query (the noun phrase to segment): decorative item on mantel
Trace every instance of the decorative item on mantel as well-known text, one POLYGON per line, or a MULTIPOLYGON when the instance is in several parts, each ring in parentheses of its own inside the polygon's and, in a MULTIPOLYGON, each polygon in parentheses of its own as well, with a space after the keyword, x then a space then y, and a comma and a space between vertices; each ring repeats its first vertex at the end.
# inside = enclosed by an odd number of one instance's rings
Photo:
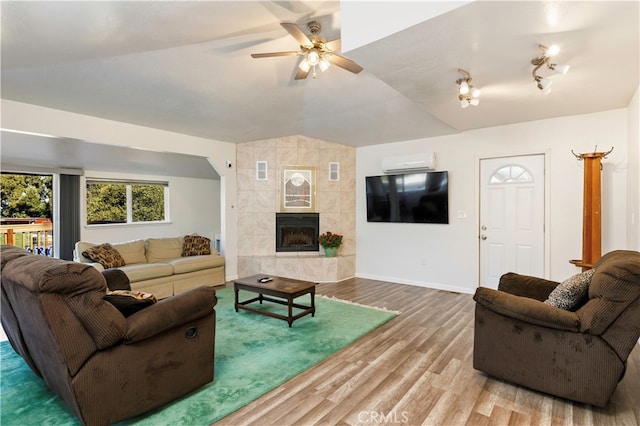
POLYGON ((339 234, 337 234, 327 231, 319 236, 318 240, 320 244, 324 249, 325 257, 335 257, 338 249, 342 242, 343 236, 339 234))

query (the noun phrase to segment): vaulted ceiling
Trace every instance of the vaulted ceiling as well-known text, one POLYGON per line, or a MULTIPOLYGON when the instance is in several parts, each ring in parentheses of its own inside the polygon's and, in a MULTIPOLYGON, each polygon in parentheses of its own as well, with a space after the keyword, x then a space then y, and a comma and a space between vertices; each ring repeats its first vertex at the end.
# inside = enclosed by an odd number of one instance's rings
POLYGON ((228 142, 240 142, 299 134, 353 146, 360 146, 452 134, 478 128, 626 107, 640 83, 640 1, 485 1, 468 2, 260 1, 144 1, 136 2, 2 1, 2 98, 228 142), (365 68, 357 75, 334 66, 314 79, 294 80, 299 57, 251 58, 250 53, 297 50, 299 45, 279 24, 292 21, 304 28, 312 18, 321 22, 323 35, 330 40, 342 36, 342 54, 365 68), (544 69, 540 72, 554 81, 550 95, 542 95, 533 82, 531 59, 541 54, 538 44, 561 46, 557 62, 572 65, 566 76, 544 69), (455 93, 459 67, 468 71, 482 92, 479 106, 462 109, 455 93))

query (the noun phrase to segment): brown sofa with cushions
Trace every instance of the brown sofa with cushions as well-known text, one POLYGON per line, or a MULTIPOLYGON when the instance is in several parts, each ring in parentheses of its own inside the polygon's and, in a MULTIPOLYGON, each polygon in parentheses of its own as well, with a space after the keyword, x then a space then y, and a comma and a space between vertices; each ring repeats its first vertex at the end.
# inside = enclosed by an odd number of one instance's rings
MULTIPOLYGON (((213 380, 216 294, 213 288, 205 286, 162 300, 126 317, 113 305, 105 300, 107 289, 103 274, 90 265, 34 255, 13 246, 1 246, 1 318, 3 327, 13 348, 85 425, 106 425, 135 416, 163 405, 192 391, 213 380)), ((127 288, 126 278, 119 283, 127 288)), ((112 279, 113 273, 106 273, 112 279)))
POLYGON ((588 296, 586 302, 573 311, 563 309, 543 303, 559 283, 539 278, 509 273, 501 277, 498 290, 479 287, 473 297, 476 302, 473 364, 474 368, 499 378, 536 390, 571 400, 605 407, 625 372, 626 360, 640 339, 640 253, 634 251, 618 250, 605 254, 594 266, 595 271, 588 286, 588 296))

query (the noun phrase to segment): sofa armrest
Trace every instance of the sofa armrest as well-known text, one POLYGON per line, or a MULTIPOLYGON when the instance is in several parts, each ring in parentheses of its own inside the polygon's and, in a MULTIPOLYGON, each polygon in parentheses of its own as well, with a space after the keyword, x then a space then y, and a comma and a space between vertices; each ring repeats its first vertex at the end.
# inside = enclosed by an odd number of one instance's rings
POLYGON ((127 318, 127 330, 124 337, 124 344, 134 343, 146 339, 162 332, 211 314, 217 302, 217 298, 213 287, 202 286, 191 290, 162 300, 157 303, 134 314, 127 318))
POLYGON ((102 274, 106 281, 107 286, 108 290, 114 291, 115 290, 131 290, 130 281, 126 274, 122 270, 114 268, 102 270, 102 274))
POLYGON ((541 301, 546 300, 551 292, 556 288, 559 283, 554 281, 547 280, 542 278, 530 276, 510 272, 501 276, 499 283, 498 290, 519 296, 532 298, 541 301))
POLYGON ((574 312, 567 311, 544 303, 538 300, 526 297, 522 297, 501 291, 482 287, 478 287, 473 298, 478 304, 498 314, 525 322, 554 329, 578 332, 580 328, 580 321, 578 315, 574 312))

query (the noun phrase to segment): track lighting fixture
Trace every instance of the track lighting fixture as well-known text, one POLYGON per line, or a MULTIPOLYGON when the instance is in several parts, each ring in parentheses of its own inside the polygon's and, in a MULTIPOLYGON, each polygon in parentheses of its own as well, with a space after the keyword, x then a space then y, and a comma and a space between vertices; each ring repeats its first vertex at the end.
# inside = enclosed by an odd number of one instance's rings
POLYGON ((458 69, 458 72, 462 74, 462 78, 457 79, 455 84, 458 84, 458 98, 463 109, 471 105, 477 106, 479 103, 480 90, 476 88, 470 83, 472 79, 470 73, 462 69, 458 69))
POLYGON ((562 65, 551 63, 551 58, 559 53, 559 48, 556 44, 548 47, 539 44, 539 48, 543 50, 543 55, 535 58, 531 60, 531 64, 535 66, 532 72, 533 77, 536 84, 543 94, 549 94, 551 90, 550 89, 552 82, 549 78, 544 78, 537 74, 538 70, 544 65, 553 71, 563 74, 565 74, 569 71, 570 65, 562 65))

